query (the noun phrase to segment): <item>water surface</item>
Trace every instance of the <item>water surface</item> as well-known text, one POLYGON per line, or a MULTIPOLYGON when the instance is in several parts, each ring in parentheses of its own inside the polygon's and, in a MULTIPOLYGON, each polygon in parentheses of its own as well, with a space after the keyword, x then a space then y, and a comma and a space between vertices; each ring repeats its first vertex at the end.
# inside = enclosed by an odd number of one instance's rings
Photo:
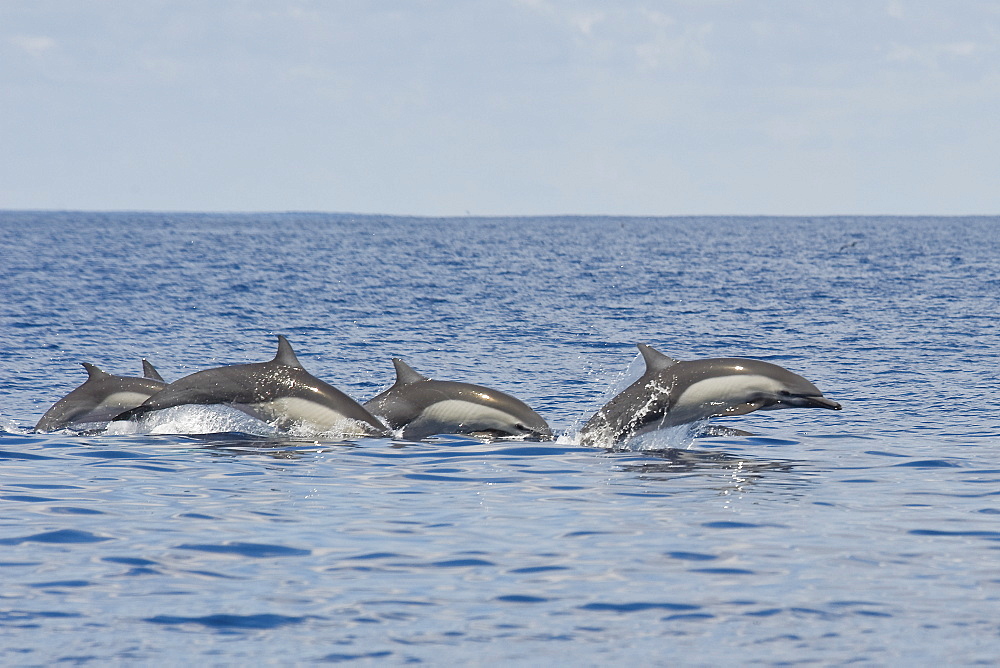
POLYGON ((1000 362, 1000 236, 991 218, 414 219, 306 214, 257 215, 0 212, 0 573, 0 658, 7 665, 339 662, 603 665, 631 661, 669 665, 994 663, 1000 648, 1000 523, 996 368, 1000 362), (168 381, 209 366, 269 360, 279 332, 289 337, 306 369, 361 401, 392 383, 392 355, 433 377, 481 383, 516 395, 541 413, 562 437, 555 443, 486 442, 454 437, 411 443, 383 439, 337 442, 260 433, 237 419, 189 412, 185 430, 223 433, 86 435, 29 433, 49 405, 85 379, 82 360, 119 374, 138 374, 140 357, 149 357, 168 381), (749 356, 778 363, 810 379, 845 410, 789 410, 714 421, 750 436, 669 437, 653 452, 576 446, 575 431, 636 365, 638 341, 676 357, 749 356))

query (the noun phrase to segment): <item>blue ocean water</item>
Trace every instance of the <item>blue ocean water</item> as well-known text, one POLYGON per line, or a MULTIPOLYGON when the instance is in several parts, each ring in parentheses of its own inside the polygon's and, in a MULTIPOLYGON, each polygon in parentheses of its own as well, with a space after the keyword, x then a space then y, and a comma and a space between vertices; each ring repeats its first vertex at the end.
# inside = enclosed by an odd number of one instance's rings
POLYGON ((435 219, 314 214, 197 214, 0 212, 0 661, 7 665, 136 663, 141 665, 271 663, 603 665, 952 664, 995 663, 1000 655, 1000 425, 996 407, 1000 341, 1000 218, 639 218, 435 219), (288 336, 307 370, 363 401, 392 383, 394 355, 431 377, 480 383, 514 394, 540 412, 561 436, 556 443, 486 442, 452 436, 415 444, 384 439, 337 442, 267 433, 226 412, 191 408, 173 422, 175 433, 92 435, 30 433, 48 406, 85 380, 83 360, 122 375, 138 375, 140 358, 149 357, 168 381, 207 367, 271 359, 278 333, 288 336), (803 375, 844 406, 844 411, 786 410, 712 421, 751 434, 694 438, 677 433, 643 451, 579 447, 575 430, 636 370, 638 341, 679 359, 741 355, 772 361, 803 375))

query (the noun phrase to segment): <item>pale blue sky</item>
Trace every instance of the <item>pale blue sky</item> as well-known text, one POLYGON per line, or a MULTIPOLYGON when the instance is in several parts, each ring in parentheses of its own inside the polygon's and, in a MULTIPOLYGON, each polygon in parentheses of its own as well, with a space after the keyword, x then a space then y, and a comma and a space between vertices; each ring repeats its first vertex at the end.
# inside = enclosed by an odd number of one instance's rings
POLYGON ((571 0, 397 1, 187 0, 4 0, 0 5, 0 208, 256 211, 298 210, 429 215, 609 214, 648 215, 725 214, 999 214, 1000 205, 1000 3, 995 0, 681 0, 657 2, 571 0))

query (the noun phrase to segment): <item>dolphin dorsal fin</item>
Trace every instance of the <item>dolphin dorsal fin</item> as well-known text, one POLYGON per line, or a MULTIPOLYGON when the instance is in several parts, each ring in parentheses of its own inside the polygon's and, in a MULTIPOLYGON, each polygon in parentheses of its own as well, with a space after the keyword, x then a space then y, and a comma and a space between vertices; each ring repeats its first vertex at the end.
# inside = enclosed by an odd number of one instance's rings
POLYGON ((406 385, 422 381, 429 379, 413 369, 400 358, 392 358, 396 373, 396 385, 406 385))
POLYGON ((678 363, 678 360, 672 358, 656 350, 649 345, 640 343, 637 346, 641 353, 645 363, 646 369, 646 373, 654 373, 668 368, 678 363))
POLYGON ((94 364, 83 362, 82 365, 86 370, 89 376, 88 380, 94 380, 111 375, 106 372, 102 370, 94 364))
POLYGON ((142 359, 143 377, 149 379, 164 382, 164 380, 153 365, 144 358, 142 359))
POLYGON ((275 358, 271 361, 281 365, 299 368, 303 368, 301 364, 298 360, 288 340, 282 335, 278 335, 278 349, 275 358))

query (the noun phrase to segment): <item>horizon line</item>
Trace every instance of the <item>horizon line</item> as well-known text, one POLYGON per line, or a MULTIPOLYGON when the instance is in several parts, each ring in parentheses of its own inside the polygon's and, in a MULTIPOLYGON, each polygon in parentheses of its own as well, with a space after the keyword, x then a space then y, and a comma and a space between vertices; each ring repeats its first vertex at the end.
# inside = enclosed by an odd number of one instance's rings
POLYGON ((342 211, 329 211, 305 209, 218 210, 117 208, 105 209, 71 208, 0 208, 0 214, 42 214, 46 213, 63 214, 81 213, 106 214, 246 215, 296 215, 377 218, 399 218, 432 220, 449 219, 550 219, 583 218, 646 219, 735 218, 802 218, 825 219, 870 218, 1000 218, 1000 213, 948 214, 933 213, 923 214, 905 214, 883 213, 876 214, 854 213, 811 214, 724 213, 673 214, 562 213, 558 214, 473 214, 468 211, 464 214, 441 214, 369 213, 342 211))

